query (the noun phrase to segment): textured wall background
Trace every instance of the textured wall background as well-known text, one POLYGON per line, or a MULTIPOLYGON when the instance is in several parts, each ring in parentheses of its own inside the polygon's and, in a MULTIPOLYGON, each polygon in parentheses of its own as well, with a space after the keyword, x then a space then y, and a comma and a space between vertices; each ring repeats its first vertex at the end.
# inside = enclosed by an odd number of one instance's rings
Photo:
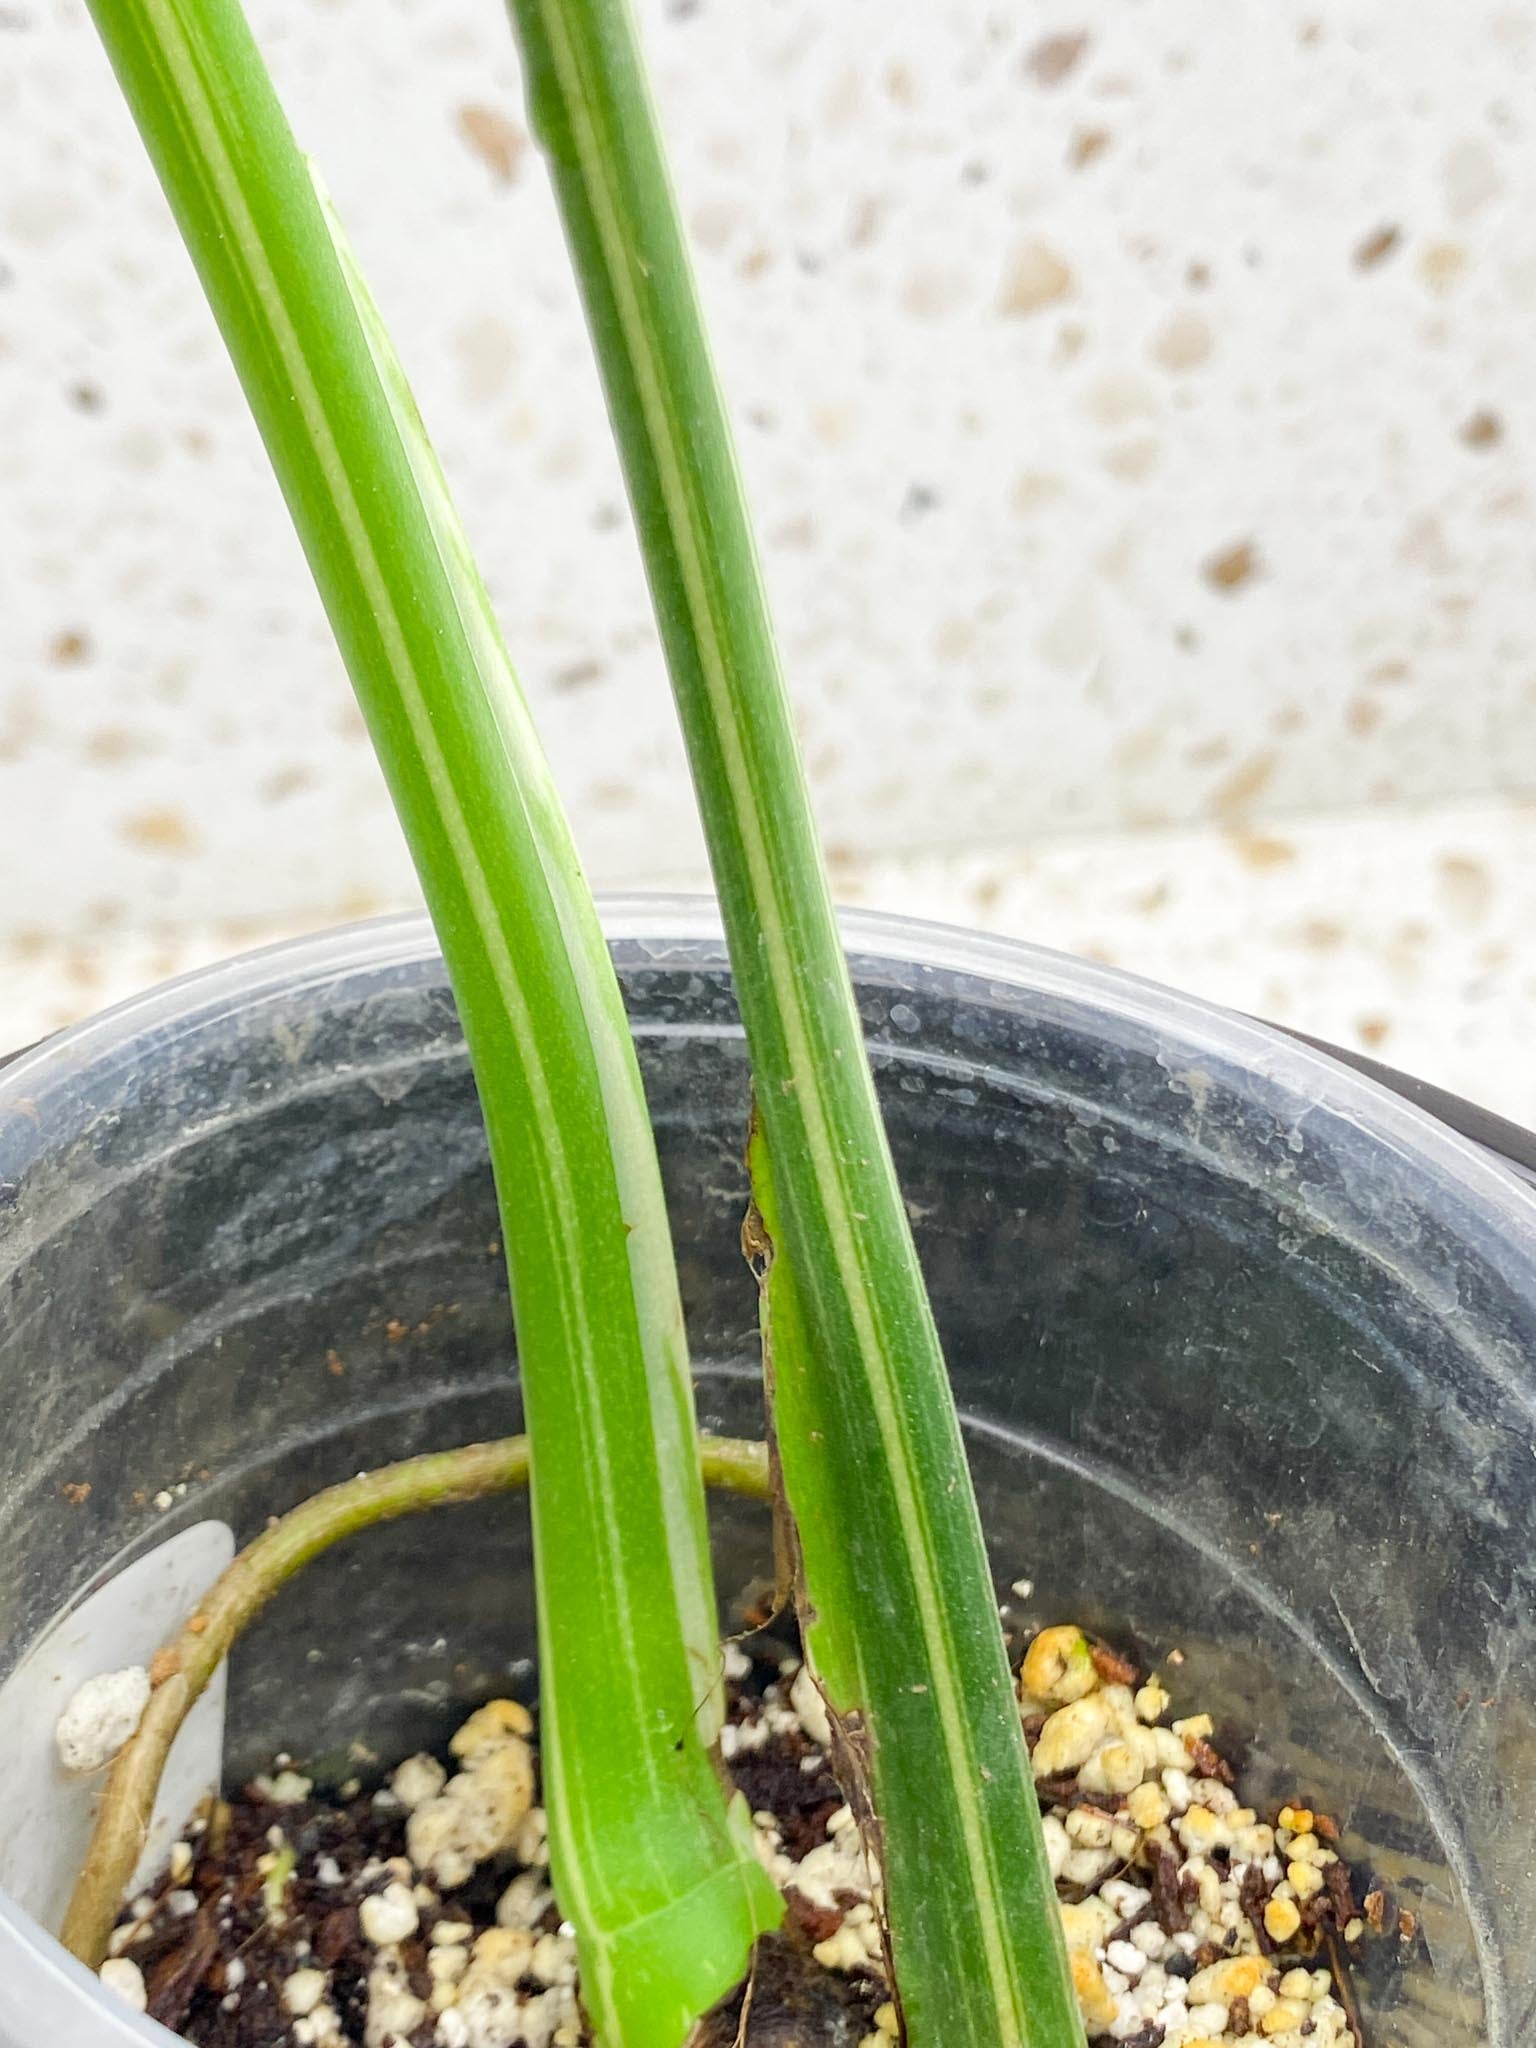
MULTIPOLYGON (((1234 7, 1229 0, 1092 0, 1076 6, 797 0, 647 0, 642 8, 831 840, 877 852, 1202 821, 1249 829, 1285 813, 1525 790, 1536 762, 1536 506, 1529 493, 1536 285, 1535 9, 1432 0, 1234 7)), ((395 901, 411 886, 390 816, 306 577, 217 339, 77 0, 2 0, 0 20, 0 934, 329 915, 395 901)), ((252 0, 252 17, 380 291, 484 560, 597 878, 611 884, 697 870, 676 741, 625 513, 542 169, 526 141, 510 41, 496 0, 252 0)))
MULTIPOLYGON (((1026 933, 1354 1043, 1536 1122, 1526 1020, 1536 1008, 1536 791, 1536 397, 1528 369, 1536 326, 1536 4, 1044 0, 640 0, 841 890, 850 898, 1026 933)), ((11 1044, 171 971, 263 937, 412 900, 414 884, 307 577, 210 321, 78 0, 0 0, 0 1039, 11 1044)), ((620 887, 701 877, 679 747, 586 344, 498 0, 248 0, 303 139, 319 158, 383 301, 475 536, 597 881, 620 887)))

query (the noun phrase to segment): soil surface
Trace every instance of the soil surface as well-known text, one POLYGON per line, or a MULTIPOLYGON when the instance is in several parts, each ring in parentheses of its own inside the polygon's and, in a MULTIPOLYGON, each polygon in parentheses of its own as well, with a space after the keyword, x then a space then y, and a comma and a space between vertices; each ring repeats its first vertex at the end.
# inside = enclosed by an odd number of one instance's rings
MULTIPOLYGON (((582 2048, 589 2038, 579 2003, 574 1939, 551 1893, 531 1716, 514 1702, 491 1702, 457 1732, 444 1758, 409 1758, 378 1791, 320 1792, 288 1763, 190 1823, 163 1880, 124 1912, 102 1978, 199 2048, 582 2048)), ((1340 1959, 1367 1929, 1331 1820, 1294 1805, 1267 1822, 1244 1807, 1204 1715, 1167 1725, 1168 1695, 1110 1650, 1094 1646, 1092 1671, 1042 1655, 1045 1632, 1027 1657, 1020 1695, 1080 2006, 1089 2036, 1129 2048, 1207 2048, 1247 2041, 1273 2048, 1358 2048, 1360 2038, 1340 1959)), ((809 1676, 783 1645, 726 1653, 730 1709, 722 1751, 755 1817, 763 1856, 789 1903, 783 1932, 760 1946, 748 2000, 739 1993, 707 2021, 699 2048, 890 2048, 897 2034, 864 1848, 827 1761, 828 1728, 809 1676)))

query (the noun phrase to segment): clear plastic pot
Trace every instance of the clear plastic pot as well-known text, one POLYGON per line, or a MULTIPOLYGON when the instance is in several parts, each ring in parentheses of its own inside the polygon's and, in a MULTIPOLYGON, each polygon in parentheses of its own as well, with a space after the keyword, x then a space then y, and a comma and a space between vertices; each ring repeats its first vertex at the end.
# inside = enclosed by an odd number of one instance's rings
MULTIPOLYGON (((1076 1616, 1162 1662, 1182 1698, 1251 1733, 1246 1780, 1257 1800, 1298 1795, 1336 1815, 1416 1930, 1365 1944, 1357 1984, 1380 2048, 1518 2048, 1536 2020, 1536 1197, 1469 1143, 1306 1045, 1122 975, 995 939, 854 917, 846 927, 886 1107, 964 1413, 1000 1588, 1024 1621, 1076 1616)), ((156 992, 50 1042, 0 1074, 0 1565, 5 1674, 67 1609, 179 1529, 225 1522, 240 1536, 334 1478, 407 1453, 515 1429, 519 1401, 479 1114, 438 955, 423 922, 361 926, 239 960, 156 992)), ((232 1660, 226 1770, 237 1779, 282 1747, 343 1773, 354 1741, 386 1756, 440 1735, 456 1706, 527 1670, 533 1642, 525 1507, 505 1500, 439 1513, 358 1538, 311 1569, 275 1606, 232 1660)), ((705 1426, 752 1434, 759 1424, 754 1291, 737 1255, 747 1074, 713 910, 689 901, 616 904, 610 920, 668 1175, 705 1426)), ((168 2040, 112 2003, 30 1918, 0 1899, 0 2039, 10 2048, 168 2040)), ((724 1591, 765 1568, 762 1516, 739 1505, 716 1513, 724 1591)))

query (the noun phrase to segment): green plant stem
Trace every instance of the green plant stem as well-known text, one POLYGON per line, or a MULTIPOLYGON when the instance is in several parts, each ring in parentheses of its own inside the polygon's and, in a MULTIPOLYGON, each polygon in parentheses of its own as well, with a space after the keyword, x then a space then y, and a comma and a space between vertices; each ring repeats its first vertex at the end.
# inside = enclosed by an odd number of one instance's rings
POLYGON ((807 1653, 853 1755, 864 1758, 883 1845, 886 1914, 903 2017, 918 2048, 1076 2048, 1082 2037, 981 1530, 944 1363, 883 1129, 825 874, 731 440, 626 0, 510 0, 525 55, 532 120, 549 157, 622 456, 718 886, 761 1115, 758 1172, 771 1167, 775 1281, 766 1301, 793 1287, 793 1340, 775 1345, 774 1421, 786 1495, 798 1527, 807 1653))
MULTIPOLYGON (((236 1641, 287 1582, 321 1553, 362 1530, 393 1519, 521 1488, 529 1478, 528 1439, 518 1436, 416 1457, 353 1478, 315 1495, 272 1524, 232 1560, 181 1629, 153 1659, 154 1691, 136 1732, 115 1758, 104 1787, 88 1851, 60 1933, 64 1947, 93 1969, 99 1964, 145 1842, 166 1760, 182 1724, 236 1641)), ((766 1446, 737 1439, 700 1438, 697 1455, 704 1484, 711 1488, 764 1500, 770 1493, 766 1446)))
POLYGON ((445 953, 484 1111, 502 1216, 530 1440, 545 1769, 553 1871, 577 1935, 587 2008, 605 2048, 676 2048, 696 2018, 741 1979, 756 1934, 782 1911, 754 1852, 744 1801, 727 1798, 713 1749, 720 1711, 716 1622, 684 1331, 661 1183, 634 1048, 594 908, 486 596, 383 328, 292 137, 237 0, 92 0, 93 14, 217 317, 304 546, 387 779, 445 953))

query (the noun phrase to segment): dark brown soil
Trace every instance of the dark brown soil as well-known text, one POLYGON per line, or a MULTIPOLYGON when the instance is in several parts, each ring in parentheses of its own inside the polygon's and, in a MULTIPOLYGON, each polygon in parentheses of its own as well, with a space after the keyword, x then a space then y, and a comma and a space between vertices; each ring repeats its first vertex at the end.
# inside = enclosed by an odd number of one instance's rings
POLYGON ((757 1947, 746 2028, 742 2031, 742 2011, 747 1995, 745 1988, 716 2008, 700 2030, 692 2048, 855 2048, 870 2031, 876 1998, 870 1995, 867 1983, 822 1969, 809 1955, 802 1935, 791 1919, 783 1934, 766 1937, 757 1947))
MULTIPOLYGON (((122 1917, 147 1923, 125 1952, 143 1973, 150 2013, 200 2048, 286 2048, 312 2037, 283 2002, 283 1985, 301 1969, 327 1971, 326 2001, 342 2031, 321 2037, 329 2048, 365 2048, 369 1972, 379 1953, 363 1934, 359 1906, 401 1875, 407 1832, 405 1811, 370 1792, 278 1805, 252 1786, 188 1828, 194 1861, 122 1917)), ((811 1951, 838 1931, 852 1896, 818 1904, 790 1883, 784 1931, 760 1946, 751 1982, 706 2021, 697 2048, 854 2048, 872 2032, 888 1991, 872 1971, 825 1970, 811 1951)), ((788 1714, 764 1712, 763 1690, 779 1679, 783 1644, 768 1648, 729 1692, 729 1716, 737 1725, 764 1720, 774 1732, 754 1746, 742 1741, 729 1767, 753 1812, 773 1814, 784 1852, 796 1863, 823 1844, 843 1798, 820 1753, 788 1714)), ((410 1992, 429 2003, 432 1932, 439 1922, 468 1923, 476 1937, 495 1925, 498 1900, 523 1867, 508 1853, 481 1865, 467 1883, 443 1897, 418 1889, 419 1927, 398 1949, 410 1992)), ((1149 1919, 1170 1936, 1187 1931, 1199 1890, 1171 1850, 1153 1843, 1136 1873, 1151 1899, 1115 1932, 1121 1938, 1149 1919)), ((1337 1964, 1338 1938, 1357 1913, 1350 1872, 1339 1862, 1328 1866, 1325 1886, 1302 1907, 1298 1948, 1313 1956, 1325 1944, 1337 1964)), ((1120 1802, 1063 1777, 1038 1784, 1042 1805, 1057 1813, 1113 1811, 1120 1802)), ((1274 1953, 1263 1912, 1274 1886, 1250 1866, 1239 1900, 1263 1954, 1274 1953)), ((1204 1941, 1193 1953, 1166 1960, 1168 1973, 1187 1978, 1225 1952, 1204 1941)), ((437 2018, 431 2012, 412 2034, 392 2038, 392 2048, 437 2048, 437 2018)), ((1198 1737, 1203 1775, 1229 1783, 1228 1765, 1198 1737)), ((1121 2048, 1158 2048, 1162 2029, 1150 2024, 1121 2048)), ((558 1909, 550 1905, 532 1934, 559 1934, 558 1909)), ((518 1994, 534 1997, 545 1987, 531 1976, 518 1981, 518 1994)), ((1227 1851, 1217 1849, 1209 1859, 1219 1875, 1227 1869, 1227 1851)), ((1082 1894, 1062 1879, 1057 1887, 1065 1900, 1082 1894)), ((1122 1682, 1123 1660, 1114 1659, 1113 1682, 1122 1682)), ((1040 1727, 1025 1723, 1032 1747, 1040 1727)), ((1337 1834, 1324 1816, 1317 1831, 1337 1834)))
MULTIPOLYGON (((389 1881, 380 1866, 406 1854, 406 1816, 363 1793, 345 1801, 319 1794, 302 1803, 276 1806, 250 1786, 188 1828, 195 1865, 177 1886, 167 1875, 149 1896, 152 1929, 126 1951, 144 1973, 150 2014, 201 2048, 292 2048, 295 2016, 282 2005, 282 1985, 299 1969, 318 1966, 330 1972, 329 2004, 336 2010, 348 2046, 365 2042, 368 1973, 376 1952, 361 1932, 359 1901, 389 1881), (295 1860, 282 1889, 282 1919, 268 1911, 269 1862, 279 1836, 295 1860)), ((744 2030, 740 1992, 708 2021, 699 2048, 857 2048, 886 1992, 875 1980, 825 1971, 809 1954, 841 1921, 792 1892, 783 1933, 760 1945, 744 2030)), ((787 1849, 796 1859, 825 1838, 826 1821, 842 1800, 830 1773, 800 1768, 811 1746, 799 1732, 788 1732, 739 1757, 732 1769, 752 1808, 778 1816, 787 1849)), ((476 1935, 494 1925, 497 1900, 521 1866, 505 1857, 487 1865, 436 1905, 421 1905, 419 1929, 400 1949, 413 1991, 425 2000, 432 1989, 427 1965, 432 1929, 440 1921, 472 1924, 476 1935)), ((731 1718, 753 1718, 763 1684, 777 1676, 777 1664, 764 1664, 731 1691, 731 1718)), ((398 2048, 434 2048, 436 2019, 431 2017, 398 2048)), ((549 1908, 539 1930, 556 1932, 559 1911, 549 1908)))
MULTIPOLYGON (((367 2003, 366 1982, 373 1951, 361 1934, 356 1898, 377 1885, 359 1882, 365 1865, 405 1854, 405 1814, 382 1812, 367 1795, 342 1803, 322 1798, 278 1808, 250 1789, 216 1810, 212 1825, 196 1824, 193 1845, 198 1860, 183 1888, 199 1901, 194 1915, 177 1919, 169 1902, 177 1888, 167 1880, 157 1889, 153 1934, 128 1951, 144 1973, 151 2015, 205 2048, 289 2048, 293 2019, 279 1997, 284 1981, 308 1961, 332 1971, 331 1999, 352 2042, 363 2042, 367 2003), (260 1860, 270 1853, 268 1830, 279 1826, 295 1854, 294 1869, 283 1890, 284 1919, 279 1925, 268 1912, 260 1860), (329 1855, 343 1874, 342 1885, 320 1883, 315 1866, 329 1855)), ((436 1919, 470 1917, 461 1894, 449 1908, 423 1911, 420 1935, 405 1948, 406 1960, 426 1985, 426 1940, 436 1919)), ((489 1880, 475 1917, 479 1926, 492 1924, 497 1886, 489 1880)))

